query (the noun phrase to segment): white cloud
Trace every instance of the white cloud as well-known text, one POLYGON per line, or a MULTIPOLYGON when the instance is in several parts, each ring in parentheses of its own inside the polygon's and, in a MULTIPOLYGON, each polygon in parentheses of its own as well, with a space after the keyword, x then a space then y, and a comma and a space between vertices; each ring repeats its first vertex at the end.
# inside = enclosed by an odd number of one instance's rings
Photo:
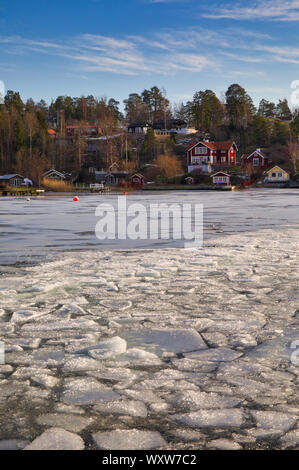
POLYGON ((150 38, 139 36, 134 36, 123 38, 119 38, 100 35, 85 34, 79 37, 70 39, 63 42, 43 40, 34 40, 18 37, 0 38, 0 42, 7 44, 5 52, 16 54, 33 53, 45 54, 67 59, 73 63, 76 73, 103 71, 126 75, 151 74, 173 74, 183 70, 195 73, 213 65, 213 61, 209 59, 203 54, 190 50, 196 48, 196 42, 189 44, 184 41, 185 33, 181 32, 181 38, 175 39, 175 35, 168 33, 164 35, 157 34, 150 38))
POLYGON ((218 8, 214 7, 212 13, 203 13, 202 16, 206 18, 217 19, 223 19, 248 20, 253 19, 257 20, 262 19, 280 21, 299 21, 299 0, 292 0, 288 1, 282 0, 258 0, 260 1, 255 1, 251 7, 245 7, 240 4, 230 3, 232 4, 224 8, 218 8))

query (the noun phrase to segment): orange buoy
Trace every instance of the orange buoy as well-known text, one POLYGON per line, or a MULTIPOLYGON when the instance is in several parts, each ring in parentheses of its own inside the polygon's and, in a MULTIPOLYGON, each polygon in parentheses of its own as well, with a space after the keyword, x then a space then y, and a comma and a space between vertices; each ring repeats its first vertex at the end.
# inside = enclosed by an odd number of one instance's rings
POLYGON ((73 199, 74 202, 78 202, 79 200, 79 199, 76 195, 73 199))

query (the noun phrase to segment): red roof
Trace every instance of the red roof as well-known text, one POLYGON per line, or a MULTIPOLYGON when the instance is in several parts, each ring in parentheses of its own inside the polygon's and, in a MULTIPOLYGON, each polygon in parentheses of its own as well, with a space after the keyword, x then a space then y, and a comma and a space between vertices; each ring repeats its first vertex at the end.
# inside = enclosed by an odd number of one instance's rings
POLYGON ((200 143, 206 146, 212 150, 229 150, 235 142, 233 141, 212 142, 211 142, 209 141, 192 141, 187 148, 187 151, 192 149, 195 146, 200 143))
POLYGON ((94 129, 94 128, 98 129, 98 126, 94 125, 95 126, 89 125, 85 125, 81 126, 77 125, 72 125, 74 126, 66 126, 66 129, 73 129, 84 128, 82 129, 90 128, 94 129))

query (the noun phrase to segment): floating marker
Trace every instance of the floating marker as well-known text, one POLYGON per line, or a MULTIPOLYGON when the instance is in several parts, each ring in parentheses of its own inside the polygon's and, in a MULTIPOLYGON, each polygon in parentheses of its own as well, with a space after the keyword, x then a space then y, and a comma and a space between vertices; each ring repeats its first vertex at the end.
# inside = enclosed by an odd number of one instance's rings
POLYGON ((124 190, 123 195, 127 195, 127 192, 125 191, 124 190))
POLYGON ((78 202, 79 200, 79 199, 76 195, 73 199, 74 202, 78 202))

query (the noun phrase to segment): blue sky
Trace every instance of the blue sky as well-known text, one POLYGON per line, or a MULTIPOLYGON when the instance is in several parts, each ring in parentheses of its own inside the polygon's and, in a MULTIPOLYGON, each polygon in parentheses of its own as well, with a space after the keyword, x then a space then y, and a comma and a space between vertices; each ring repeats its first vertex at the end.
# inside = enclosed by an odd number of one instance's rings
POLYGON ((197 90, 213 89, 220 98, 231 83, 238 83, 245 87, 257 104, 262 97, 276 101, 291 94, 290 82, 299 79, 299 1, 265 0, 250 0, 241 2, 228 0, 88 0, 16 1, 0 0, 0 78, 8 89, 19 90, 23 98, 32 97, 37 100, 45 98, 48 102, 59 95, 81 96, 90 94, 117 98, 120 102, 133 92, 139 92, 154 85, 165 88, 169 99, 173 102, 187 101, 197 90))

